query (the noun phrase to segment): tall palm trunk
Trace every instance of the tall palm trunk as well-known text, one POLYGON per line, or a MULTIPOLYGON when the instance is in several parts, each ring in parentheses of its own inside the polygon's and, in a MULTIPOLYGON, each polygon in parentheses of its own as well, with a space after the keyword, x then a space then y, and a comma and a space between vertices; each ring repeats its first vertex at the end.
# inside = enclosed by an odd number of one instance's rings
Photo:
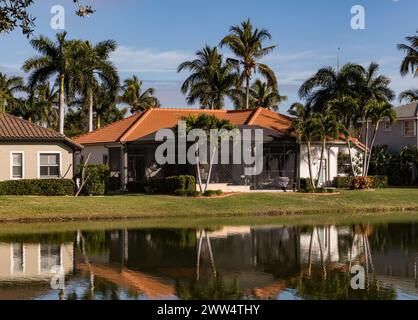
POLYGON ((244 108, 249 109, 250 99, 250 78, 247 74, 246 79, 246 107, 244 108))
POLYGON ((93 130, 93 92, 92 88, 88 88, 87 91, 88 109, 88 128, 89 132, 92 132, 93 130))
POLYGON ((215 156, 217 150, 217 146, 215 146, 212 153, 209 166, 209 170, 206 183, 205 186, 204 192, 208 191, 209 183, 210 185, 210 180, 212 172, 213 164, 214 160, 214 156, 215 156))
POLYGON ((322 142, 321 151, 320 164, 317 178, 316 187, 317 188, 319 188, 319 182, 323 168, 324 157, 325 153, 326 145, 326 138, 324 138, 322 142))
POLYGON ((352 171, 354 178, 357 175, 354 167, 352 152, 350 140, 349 136, 347 139, 347 145, 349 154, 349 158, 352 171))
POLYGON ((366 166, 368 155, 369 150, 368 146, 369 138, 369 124, 368 119, 366 119, 366 123, 365 138, 365 154, 363 158, 363 176, 366 176, 366 166))
POLYGON ((4 113, 6 112, 6 101, 5 99, 1 99, 1 105, 0 103, 1 109, 0 111, 4 113))
POLYGON ((64 125, 65 105, 65 87, 64 85, 65 77, 62 73, 60 76, 59 82, 60 80, 59 95, 59 132, 62 134, 64 134, 64 125))
POLYGON ((201 176, 200 167, 200 159, 199 148, 197 144, 196 149, 196 164, 198 184, 199 186, 200 192, 203 192, 203 188, 201 176))
POLYGON ((367 159, 365 175, 366 176, 368 175, 369 169, 372 153, 373 146, 374 146, 377 135, 377 132, 379 128, 379 123, 381 122, 377 122, 374 129, 372 139, 370 146, 370 150, 369 155, 367 159))
POLYGON ((101 118, 100 114, 97 114, 97 127, 98 129, 101 128, 101 118))
POLYGON ((316 190, 316 189, 313 177, 312 170, 312 163, 311 146, 311 141, 309 140, 307 140, 307 144, 308 162, 308 167, 311 183, 314 190, 315 192, 316 190))

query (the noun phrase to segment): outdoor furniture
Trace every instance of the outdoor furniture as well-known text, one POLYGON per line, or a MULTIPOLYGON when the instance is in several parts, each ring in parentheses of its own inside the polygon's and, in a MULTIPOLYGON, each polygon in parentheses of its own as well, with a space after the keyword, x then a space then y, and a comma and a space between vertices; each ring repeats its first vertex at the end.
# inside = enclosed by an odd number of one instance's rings
POLYGON ((289 184, 290 180, 288 177, 279 177, 274 179, 273 184, 274 186, 281 189, 282 189, 285 193, 289 184))

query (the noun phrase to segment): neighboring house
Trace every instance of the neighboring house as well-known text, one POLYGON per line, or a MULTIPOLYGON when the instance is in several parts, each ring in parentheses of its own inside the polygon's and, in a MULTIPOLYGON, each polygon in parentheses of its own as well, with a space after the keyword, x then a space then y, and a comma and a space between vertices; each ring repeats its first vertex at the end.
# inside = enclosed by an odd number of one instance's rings
POLYGON ((27 179, 73 178, 75 169, 74 162, 75 154, 81 150, 82 146, 65 137, 57 132, 47 129, 6 113, 0 113, 0 181, 6 180, 27 179))
MULTIPOLYGON (((137 113, 127 118, 87 134, 75 138, 76 142, 84 146, 80 162, 89 160, 89 164, 109 164, 113 176, 120 177, 123 190, 127 187, 129 182, 136 182, 160 177, 187 174, 195 175, 195 166, 189 165, 167 165, 163 167, 156 164, 155 157, 155 152, 160 143, 155 141, 155 133, 161 129, 171 129, 176 127, 179 120, 190 115, 198 115, 204 113, 214 115, 219 118, 228 120, 240 130, 247 129, 264 129, 263 146, 263 172, 257 176, 246 176, 244 172, 245 165, 235 164, 223 164, 215 165, 212 172, 210 189, 221 189, 225 191, 244 191, 252 189, 279 189, 278 178, 284 177, 289 178, 288 188, 293 189, 297 187, 297 182, 299 177, 309 178, 307 155, 307 147, 303 144, 299 145, 292 129, 293 118, 262 108, 247 110, 210 110, 188 109, 171 109, 159 108, 137 113)), ((329 185, 338 174, 345 174, 344 166, 339 165, 338 156, 348 154, 346 143, 341 140, 328 142, 322 173, 318 175, 320 158, 320 143, 314 144, 313 159, 313 172, 320 179, 321 185, 329 185)), ((362 151, 362 146, 357 140, 353 139, 352 147, 354 155, 362 151)), ((202 175, 205 179, 209 166, 202 166, 202 175)))
MULTIPOLYGON (((388 145, 388 151, 392 153, 399 153, 404 147, 411 146, 418 146, 417 130, 418 114, 418 101, 410 104, 400 106, 394 109, 396 113, 396 122, 391 124, 389 121, 383 121, 378 129, 376 137, 375 145, 388 145)), ((365 127, 365 123, 363 123, 362 127, 360 140, 365 143, 366 132, 365 127)), ((373 129, 370 123, 369 135, 369 139, 372 139, 373 129)))

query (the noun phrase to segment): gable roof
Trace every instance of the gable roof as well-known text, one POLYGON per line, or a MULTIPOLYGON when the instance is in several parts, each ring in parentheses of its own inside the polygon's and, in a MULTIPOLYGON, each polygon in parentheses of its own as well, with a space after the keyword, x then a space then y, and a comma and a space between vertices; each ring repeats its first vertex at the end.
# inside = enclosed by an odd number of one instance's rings
POLYGON ((57 132, 43 127, 9 114, 0 112, 0 142, 62 142, 75 149, 81 150, 84 147, 69 139, 63 135, 57 132))
POLYGON ((394 109, 396 113, 397 118, 416 118, 418 115, 418 102, 414 102, 412 103, 400 106, 394 109))
POLYGON ((80 144, 115 143, 132 142, 156 132, 161 129, 172 128, 176 126, 179 120, 190 115, 198 115, 203 113, 213 115, 221 119, 226 119, 237 126, 246 125, 252 125, 270 129, 282 132, 287 132, 292 124, 292 118, 263 108, 244 110, 213 110, 191 109, 178 109, 154 108, 146 111, 137 113, 127 118, 87 134, 75 138, 75 141, 80 144))

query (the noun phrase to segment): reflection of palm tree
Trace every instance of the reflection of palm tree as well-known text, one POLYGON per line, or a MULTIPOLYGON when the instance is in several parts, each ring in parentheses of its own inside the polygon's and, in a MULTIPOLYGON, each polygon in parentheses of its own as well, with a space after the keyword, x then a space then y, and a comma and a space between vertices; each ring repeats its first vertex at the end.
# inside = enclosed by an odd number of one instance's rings
POLYGON ((200 231, 198 244, 197 259, 196 280, 199 281, 200 275, 200 268, 201 252, 203 240, 205 236, 206 240, 209 252, 211 264, 213 272, 213 275, 216 279, 217 273, 213 255, 211 244, 206 230, 204 229, 200 231))

